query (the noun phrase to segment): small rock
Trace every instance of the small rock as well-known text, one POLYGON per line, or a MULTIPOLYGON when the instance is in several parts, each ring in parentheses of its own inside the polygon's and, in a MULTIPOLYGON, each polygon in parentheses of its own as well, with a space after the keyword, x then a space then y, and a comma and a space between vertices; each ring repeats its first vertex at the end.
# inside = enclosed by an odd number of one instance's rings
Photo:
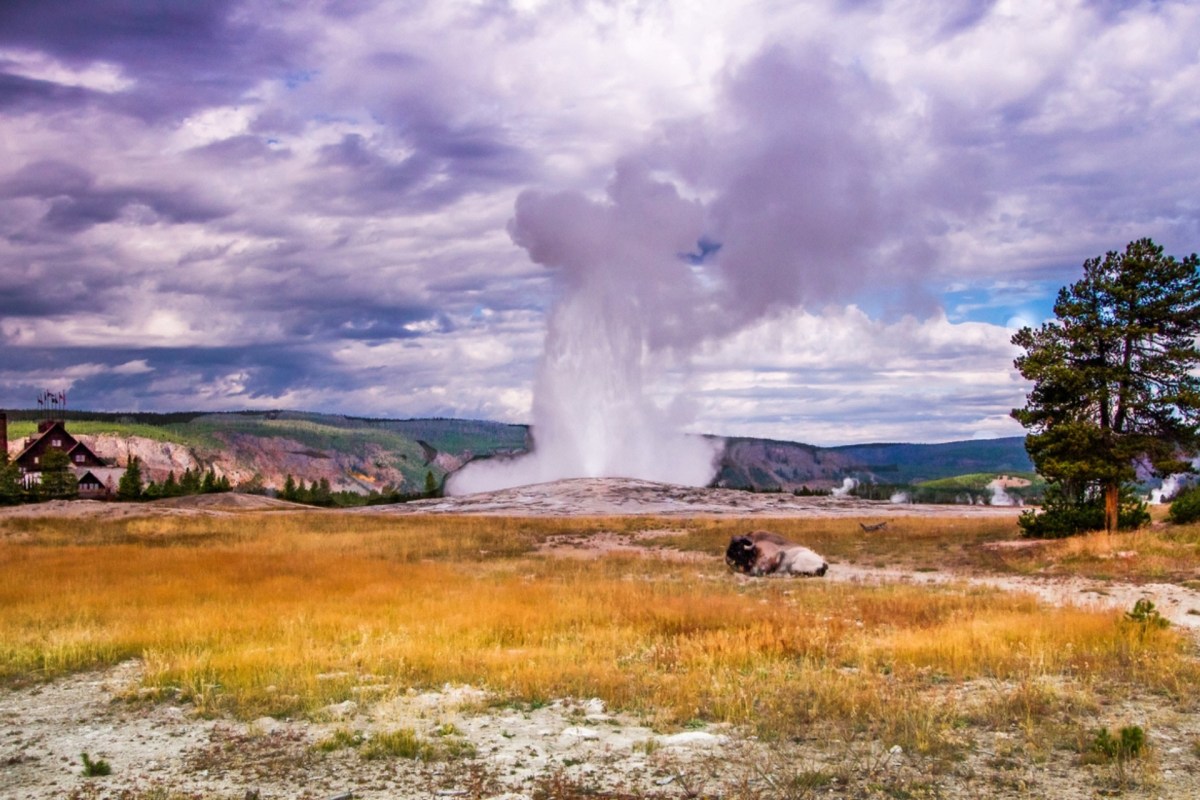
POLYGON ((283 723, 276 719, 271 717, 264 716, 253 721, 249 726, 263 734, 270 734, 281 728, 285 727, 283 723))

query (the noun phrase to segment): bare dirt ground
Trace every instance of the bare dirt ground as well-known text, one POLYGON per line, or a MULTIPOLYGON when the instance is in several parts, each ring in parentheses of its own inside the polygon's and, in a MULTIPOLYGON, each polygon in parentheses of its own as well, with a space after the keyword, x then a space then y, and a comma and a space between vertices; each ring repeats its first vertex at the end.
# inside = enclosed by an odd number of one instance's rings
POLYGON ((313 507, 268 497, 230 492, 173 498, 144 503, 121 503, 90 500, 58 500, 41 503, 0 508, 0 519, 53 517, 82 519, 95 518, 115 519, 136 517, 161 516, 225 515, 239 512, 272 510, 313 511, 313 507))
MULTIPOLYGON (((895 797, 982 798, 1055 797, 1065 800, 1110 796, 1177 798, 1200 797, 1200 716, 1171 708, 1133 689, 1122 703, 1097 710, 1095 726, 1137 723, 1153 733, 1152 755, 1127 768, 1080 764, 1078 755, 1048 748, 1031 756, 1019 730, 982 732, 965 759, 948 765, 877 741, 801 741, 767 746, 736 730, 713 725, 677 732, 654 731, 637 718, 609 711, 600 700, 564 699, 543 707, 493 707, 484 693, 466 686, 378 697, 363 685, 361 701, 334 705, 313 721, 200 719, 186 703, 139 700, 140 661, 129 661, 107 670, 71 676, 52 683, 0 691, 0 799, 99 798, 178 800, 185 798, 420 798, 705 797, 895 797), (316 745, 335 736, 366 736, 409 728, 451 760, 369 759, 355 746, 325 751, 316 745), (83 752, 109 763, 113 773, 102 777, 83 777, 83 752)), ((686 489, 634 481, 574 481, 462 498, 431 500, 362 513, 450 513, 568 515, 735 515, 739 517, 967 515, 1017 513, 1012 508, 888 505, 847 498, 810 498, 686 489)), ((941 583, 962 582, 1034 594, 1046 602, 1128 610, 1139 597, 1148 596, 1171 622, 1195 631, 1200 625, 1200 594, 1181 586, 906 571, 833 562, 825 581, 941 583)), ((293 505, 265 499, 222 495, 136 506, 92 503, 47 504, 1 511, 0 518, 43 514, 89 516, 228 514, 293 505)), ((646 531, 550 540, 542 551, 549 557, 596 558, 612 552, 685 560, 720 559, 720 554, 691 554, 656 547, 654 539, 671 532, 646 531)), ((1006 687, 984 680, 962 688, 963 694, 997 692, 1006 687)))

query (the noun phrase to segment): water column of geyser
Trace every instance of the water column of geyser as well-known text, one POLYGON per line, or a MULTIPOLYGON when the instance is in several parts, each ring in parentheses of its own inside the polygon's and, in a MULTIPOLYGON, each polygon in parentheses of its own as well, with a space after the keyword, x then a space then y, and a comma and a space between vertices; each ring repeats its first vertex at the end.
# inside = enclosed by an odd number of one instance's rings
POLYGON ((717 445, 710 440, 680 432, 686 416, 668 387, 664 405, 654 401, 652 384, 667 374, 671 355, 662 333, 676 315, 689 313, 687 286, 696 279, 680 253, 695 248, 703 220, 700 208, 678 197, 671 185, 654 182, 634 167, 620 167, 605 201, 593 201, 577 193, 523 193, 509 231, 535 262, 552 268, 560 295, 548 318, 545 347, 536 378, 533 407, 533 452, 517 458, 474 462, 451 477, 446 489, 452 494, 464 494, 576 477, 627 477, 693 486, 705 485, 714 474, 717 445))

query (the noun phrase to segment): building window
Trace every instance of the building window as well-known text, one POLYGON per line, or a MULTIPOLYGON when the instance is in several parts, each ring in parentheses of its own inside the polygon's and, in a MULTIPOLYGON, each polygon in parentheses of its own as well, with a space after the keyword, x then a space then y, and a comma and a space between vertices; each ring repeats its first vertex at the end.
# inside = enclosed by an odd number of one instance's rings
POLYGON ((34 464, 36 465, 40 463, 40 456, 34 456, 33 461, 34 464))
POLYGON ((81 464, 85 461, 85 457, 83 453, 79 453, 75 455, 74 459, 76 463, 81 463, 81 464))
POLYGON ((57 447, 62 447, 62 438, 56 438, 51 441, 52 446, 57 447))

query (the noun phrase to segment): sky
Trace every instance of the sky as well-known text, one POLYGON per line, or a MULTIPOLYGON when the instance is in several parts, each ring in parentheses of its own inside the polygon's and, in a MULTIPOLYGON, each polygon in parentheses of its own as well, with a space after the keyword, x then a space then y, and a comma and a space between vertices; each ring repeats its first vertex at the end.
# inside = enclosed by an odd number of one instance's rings
POLYGON ((1200 247, 1200 10, 1193 2, 870 0, 712 2, 708 0, 454 0, 166 3, 137 0, 5 0, 0 18, 0 408, 33 408, 41 390, 66 391, 71 409, 152 411, 291 409, 376 417, 446 416, 530 423, 546 373, 582 347, 634 330, 617 355, 638 361, 636 389, 683 430, 834 445, 872 441, 946 441, 1022 434, 1009 414, 1029 389, 1012 367, 1014 330, 1050 319, 1056 290, 1080 277, 1082 261, 1148 236, 1180 258, 1200 247))

